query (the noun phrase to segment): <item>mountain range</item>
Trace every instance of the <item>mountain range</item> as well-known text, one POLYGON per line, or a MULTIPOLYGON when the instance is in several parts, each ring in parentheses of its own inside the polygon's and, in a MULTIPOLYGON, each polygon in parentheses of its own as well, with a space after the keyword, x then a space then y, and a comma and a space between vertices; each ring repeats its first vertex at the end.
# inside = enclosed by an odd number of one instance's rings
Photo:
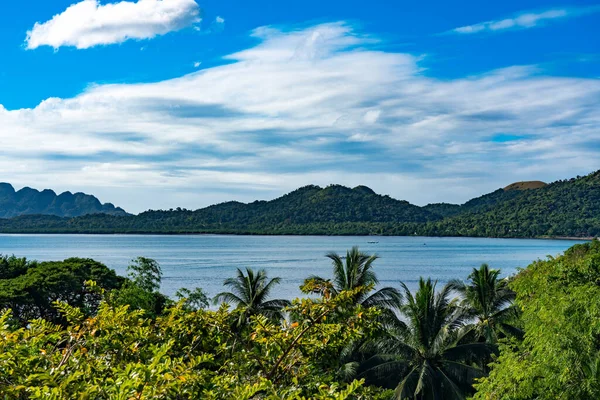
POLYGON ((122 209, 116 207, 110 203, 102 204, 96 197, 82 193, 77 193, 65 192, 58 195, 53 191, 49 189, 40 191, 27 187, 21 189, 16 192, 12 185, 7 183, 0 183, 0 218, 11 218, 16 216, 37 214, 52 215, 63 217, 76 217, 88 214, 98 213, 123 216, 128 214, 122 209))
MULTIPOLYGON (((461 205, 445 203, 431 204, 421 207, 377 193, 365 186, 350 188, 339 185, 331 185, 324 188, 312 185, 303 187, 274 200, 248 203, 228 202, 193 211, 179 208, 174 210, 150 210, 137 215, 127 215, 122 209, 116 208, 117 212, 81 212, 82 216, 50 215, 23 215, 8 219, 0 219, 0 232, 77 233, 211 233, 234 234, 301 234, 324 235, 415 235, 448 236, 525 237, 590 237, 600 235, 600 170, 591 174, 548 184, 538 181, 518 182, 471 200, 461 205)), ((0 216, 3 211, 0 193, 0 216)), ((109 211, 113 205, 104 205, 109 211)))

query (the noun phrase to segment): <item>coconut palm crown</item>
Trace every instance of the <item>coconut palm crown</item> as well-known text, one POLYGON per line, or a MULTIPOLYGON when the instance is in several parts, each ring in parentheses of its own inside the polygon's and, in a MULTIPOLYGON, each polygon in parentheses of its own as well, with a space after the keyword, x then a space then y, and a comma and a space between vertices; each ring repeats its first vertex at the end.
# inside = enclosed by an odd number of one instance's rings
POLYGON ((374 339, 372 345, 378 353, 362 364, 359 369, 359 377, 366 377, 367 383, 376 384, 395 389, 394 399, 416 399, 420 400, 463 399, 474 392, 473 385, 475 378, 483 377, 484 373, 480 366, 490 356, 491 348, 487 343, 462 343, 469 330, 463 324, 456 302, 450 299, 451 290, 447 285, 436 294, 436 282, 420 278, 418 291, 413 295, 405 284, 401 283, 405 299, 399 306, 404 321, 387 330, 386 334, 374 339))
POLYGON ((225 302, 232 305, 241 312, 238 324, 241 325, 252 315, 260 314, 269 318, 278 319, 282 319, 282 309, 290 305, 289 300, 277 299, 269 300, 270 294, 274 286, 280 283, 281 278, 276 277, 269 280, 264 269, 254 272, 251 268, 246 268, 246 273, 238 268, 236 278, 229 278, 224 281, 224 286, 228 287, 231 291, 218 293, 214 299, 215 304, 221 302, 225 302))
MULTIPOLYGON (((369 288, 376 286, 379 282, 373 269, 373 262, 378 259, 378 255, 369 255, 362 252, 356 246, 347 252, 346 257, 342 257, 336 253, 333 252, 326 255, 332 262, 333 268, 333 281, 317 276, 311 276, 306 281, 311 281, 319 283, 314 291, 322 295, 329 296, 335 296, 339 293, 345 290, 353 290, 360 287, 369 288)), ((388 309, 396 305, 401 299, 400 293, 397 289, 389 287, 385 287, 374 292, 364 291, 357 294, 355 302, 365 307, 378 307, 388 309)))
POLYGON ((474 321, 475 329, 478 338, 489 343, 496 343, 500 334, 519 334, 519 330, 509 323, 516 315, 517 309, 512 303, 515 298, 515 294, 508 286, 508 281, 499 278, 500 270, 492 269, 486 264, 482 264, 479 269, 473 268, 467 283, 455 279, 449 282, 449 287, 460 295, 462 299, 461 305, 467 318, 474 321))

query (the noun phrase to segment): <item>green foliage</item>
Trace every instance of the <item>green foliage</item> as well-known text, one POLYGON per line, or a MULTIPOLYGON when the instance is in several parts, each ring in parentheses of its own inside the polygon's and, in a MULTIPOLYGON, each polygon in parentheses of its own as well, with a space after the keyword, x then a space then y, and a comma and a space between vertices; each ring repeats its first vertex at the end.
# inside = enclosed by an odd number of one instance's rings
POLYGON ((473 385, 475 379, 484 376, 484 372, 481 368, 481 361, 490 356, 491 349, 487 344, 465 341, 470 328, 463 325, 463 318, 455 300, 450 299, 450 287, 446 286, 436 293, 436 284, 429 280, 420 279, 419 288, 414 296, 402 282, 405 300, 398 306, 404 318, 381 335, 372 339, 372 345, 377 350, 376 354, 361 365, 359 372, 369 382, 387 387, 395 387, 394 399, 463 399, 474 392, 473 385))
POLYGON ((151 317, 156 317, 162 314, 164 310, 171 302, 168 297, 158 292, 162 277, 162 271, 159 264, 155 260, 143 257, 138 257, 127 267, 129 278, 119 289, 112 292, 110 296, 110 302, 115 305, 127 305, 133 310, 140 310, 144 311, 146 316, 151 317))
POLYGON ((29 261, 25 258, 18 258, 14 256, 0 255, 0 279, 13 279, 21 275, 26 273, 29 268, 34 267, 37 263, 34 261, 29 261))
POLYGON ((114 271, 102 264, 90 259, 72 258, 58 262, 32 262, 14 257, 0 257, 0 309, 11 309, 13 319, 20 324, 25 324, 32 319, 43 318, 56 324, 65 321, 52 304, 56 301, 65 302, 75 307, 79 307, 87 316, 96 313, 101 297, 100 293, 86 285, 86 281, 94 280, 100 288, 108 290, 119 288, 123 284, 124 279, 116 275, 114 271))
POLYGON ((297 300, 289 310, 305 317, 300 322, 281 325, 259 314, 251 318, 247 331, 242 335, 231 330, 230 316, 224 306, 217 311, 189 310, 178 304, 154 320, 145 318, 143 310, 133 311, 127 306, 114 306, 102 302, 95 317, 87 317, 78 309, 64 303, 56 305, 68 322, 64 328, 41 319, 32 321, 27 327, 13 328, 9 323, 11 313, 5 312, 0 318, 0 391, 6 399, 229 399, 384 399, 385 390, 364 387, 362 381, 353 381, 348 384, 336 382, 333 373, 327 368, 333 355, 347 341, 369 333, 373 324, 370 311, 349 308, 343 322, 331 322, 326 318, 334 311, 348 304, 354 293, 342 293, 333 301, 297 300))
POLYGON ((480 204, 468 207, 469 202, 461 207, 467 206, 458 216, 449 218, 435 224, 428 224, 418 231, 422 234, 448 236, 522 237, 553 236, 595 237, 600 235, 600 170, 587 176, 562 181, 558 181, 538 189, 518 191, 497 191, 485 202, 482 196, 480 204))
POLYGON ((238 270, 237 276, 224 281, 230 291, 216 296, 236 306, 231 312, 227 303, 214 310, 205 310, 208 300, 202 289, 178 291, 181 301, 174 303, 158 292, 161 278, 160 266, 152 259, 136 258, 129 270, 131 279, 121 278, 101 264, 89 259, 69 259, 62 262, 39 263, 13 257, 0 257, 0 301, 0 392, 4 400, 47 399, 179 399, 263 399, 345 399, 349 400, 430 399, 474 399, 499 400, 592 399, 600 396, 600 241, 575 246, 558 258, 535 262, 509 282, 499 279, 499 272, 484 265, 470 273, 466 283, 455 280, 439 290, 431 279, 421 279, 414 294, 401 282, 402 292, 383 302, 370 301, 377 279, 372 268, 376 257, 351 249, 345 259, 330 253, 334 269, 334 281, 315 278, 306 280, 303 291, 323 294, 318 298, 301 298, 290 302, 269 299, 269 292, 280 279, 269 279, 264 271, 238 270), (524 335, 501 334, 514 332, 513 323, 524 329, 524 335), (486 365, 494 352, 495 357, 490 369, 486 365), (21 280, 37 286, 17 286, 21 280), (453 291, 460 297, 450 298, 453 291))
MULTIPOLYGON (((346 257, 342 257, 335 253, 330 253, 326 256, 332 261, 333 269, 333 283, 321 277, 315 276, 309 277, 305 282, 305 291, 319 294, 323 296, 334 296, 343 291, 350 291, 359 288, 374 288, 379 282, 373 270, 373 263, 379 257, 376 255, 369 255, 359 251, 358 247, 354 247, 346 253, 346 257)), ((378 290, 373 293, 363 290, 357 292, 354 302, 365 307, 377 307, 383 309, 391 307, 398 303, 401 297, 399 291, 390 287, 386 287, 378 290)))
POLYGON ((270 293, 274 286, 280 283, 281 279, 277 277, 269 280, 265 270, 261 269, 256 273, 250 268, 246 268, 246 274, 238 268, 236 278, 229 278, 224 281, 224 286, 228 287, 231 291, 218 293, 214 299, 215 303, 224 302, 231 304, 235 307, 238 312, 238 317, 237 326, 240 327, 248 322, 249 318, 255 315, 262 315, 275 320, 281 319, 283 309, 290 304, 288 300, 277 299, 269 300, 270 293))
POLYGON ((596 240, 588 244, 574 246, 561 257, 535 262, 517 276, 511 284, 517 295, 516 302, 522 313, 521 318, 525 333, 523 341, 513 338, 502 342, 500 355, 492 367, 490 376, 477 385, 478 391, 475 399, 524 399, 600 399, 600 338, 600 242, 596 240))
POLYGON ((184 306, 189 309, 196 311, 198 310, 207 308, 209 305, 209 299, 203 289, 198 287, 193 290, 193 291, 186 288, 179 289, 176 293, 176 297, 183 301, 184 306))
POLYGON ((508 286, 508 280, 499 280, 500 270, 490 269, 487 264, 482 264, 478 270, 474 268, 466 283, 456 279, 449 282, 449 287, 461 296, 464 316, 475 322, 475 331, 477 339, 492 344, 497 343, 499 335, 521 334, 519 330, 510 324, 517 320, 517 310, 512 303, 516 295, 508 286))
POLYGON ((144 290, 149 292, 153 292, 159 289, 162 277, 162 271, 160 265, 155 260, 143 257, 135 258, 127 268, 129 277, 132 283, 144 290))

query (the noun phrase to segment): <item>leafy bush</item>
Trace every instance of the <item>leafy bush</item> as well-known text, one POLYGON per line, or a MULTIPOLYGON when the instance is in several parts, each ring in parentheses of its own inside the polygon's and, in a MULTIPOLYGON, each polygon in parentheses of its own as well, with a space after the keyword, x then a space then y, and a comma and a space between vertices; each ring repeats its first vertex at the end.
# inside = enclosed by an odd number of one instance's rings
POLYGON ((558 258, 535 262, 521 272, 510 285, 517 293, 516 303, 522 312, 521 318, 525 332, 524 340, 513 339, 504 341, 500 348, 500 355, 494 363, 489 377, 484 379, 477 386, 479 391, 475 399, 502 399, 600 399, 600 242, 596 240, 588 244, 576 245, 558 258))

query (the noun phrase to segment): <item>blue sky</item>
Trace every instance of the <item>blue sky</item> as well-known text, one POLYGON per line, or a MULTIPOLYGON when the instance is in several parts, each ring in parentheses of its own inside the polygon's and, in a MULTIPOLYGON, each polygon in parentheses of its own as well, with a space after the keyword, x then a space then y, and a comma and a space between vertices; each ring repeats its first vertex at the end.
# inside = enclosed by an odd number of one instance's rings
POLYGON ((382 193, 418 204, 440 201, 460 202, 518 180, 540 179, 550 181, 587 173, 600 168, 600 3, 523 1, 486 2, 294 1, 230 1, 158 0, 122 1, 32 0, 25 5, 9 1, 0 14, 0 179, 21 186, 90 192, 132 211, 180 206, 194 209, 220 201, 270 199, 303 185, 339 183, 351 186, 365 184, 382 193))

